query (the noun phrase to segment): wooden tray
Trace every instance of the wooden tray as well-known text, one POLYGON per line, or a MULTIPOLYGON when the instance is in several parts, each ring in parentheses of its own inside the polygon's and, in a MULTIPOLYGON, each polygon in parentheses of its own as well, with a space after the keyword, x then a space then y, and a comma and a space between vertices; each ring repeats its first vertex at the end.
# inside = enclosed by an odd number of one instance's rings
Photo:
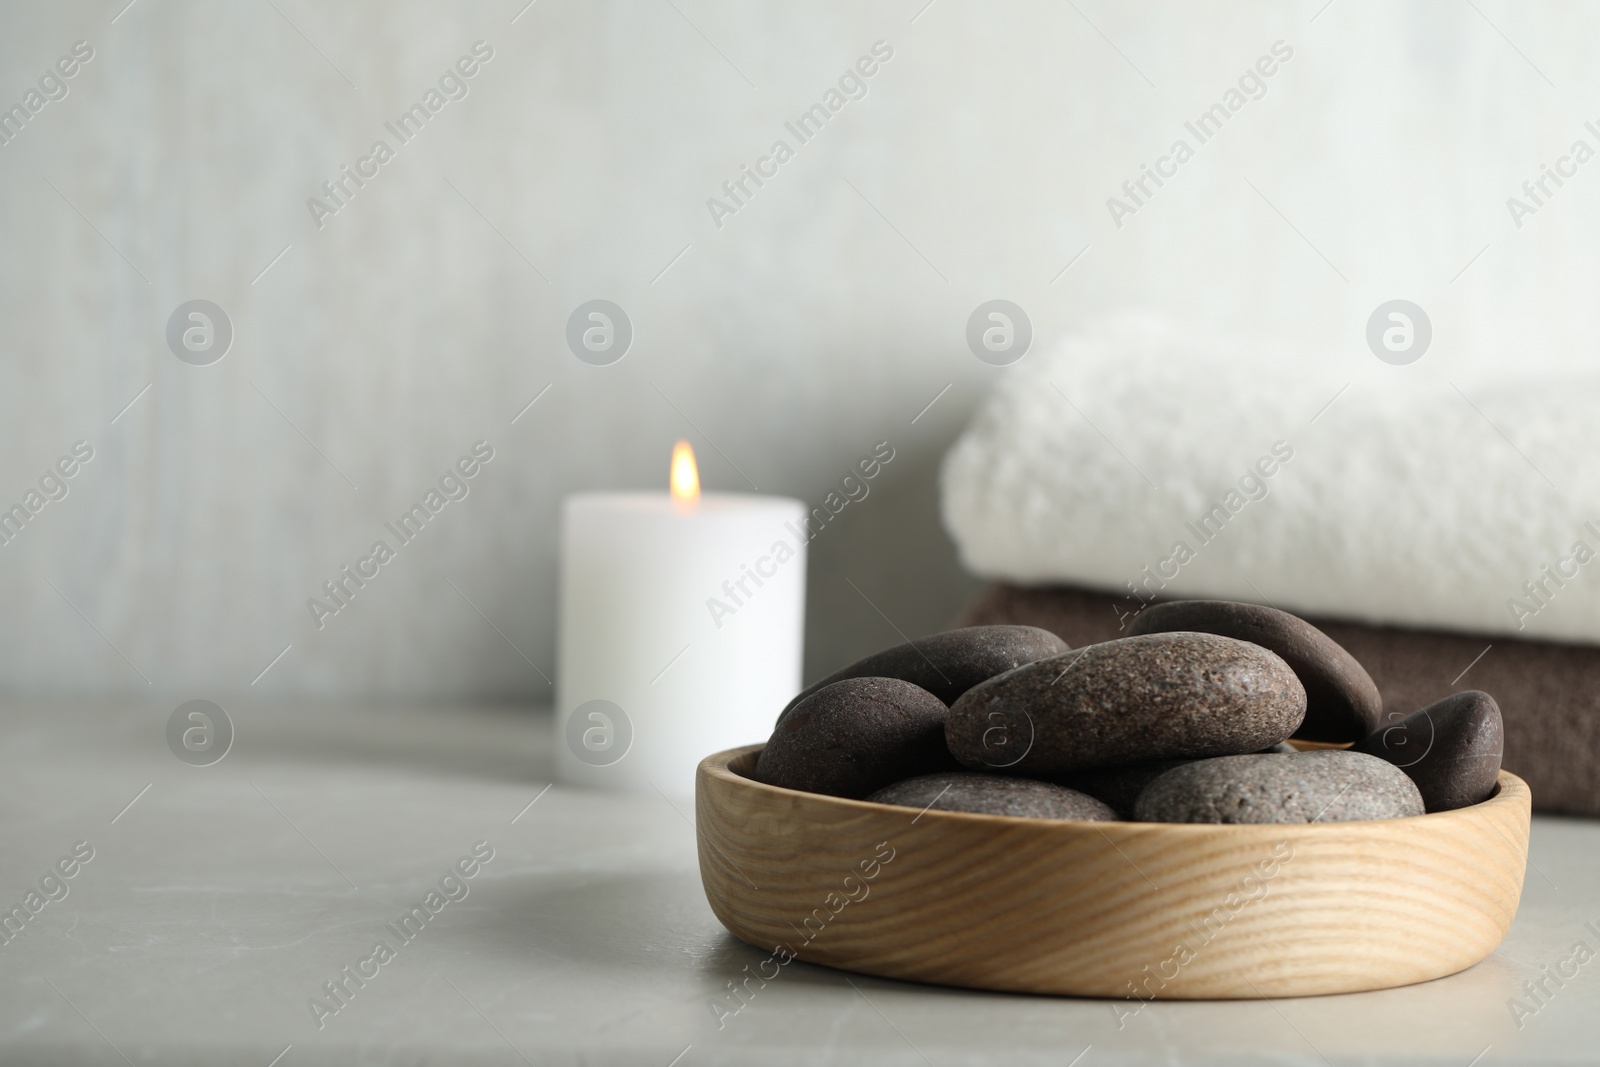
POLYGON ((1470 808, 1397 820, 1287 825, 1201 825, 1040 820, 895 807, 773 787, 749 779, 761 745, 714 754, 698 765, 696 809, 701 875, 712 910, 729 931, 763 951, 882 977, 994 990, 1142 999, 1253 998, 1339 993, 1401 986, 1449 975, 1485 959, 1505 936, 1520 900, 1530 822, 1530 793, 1522 779, 1502 771, 1493 797, 1470 808))

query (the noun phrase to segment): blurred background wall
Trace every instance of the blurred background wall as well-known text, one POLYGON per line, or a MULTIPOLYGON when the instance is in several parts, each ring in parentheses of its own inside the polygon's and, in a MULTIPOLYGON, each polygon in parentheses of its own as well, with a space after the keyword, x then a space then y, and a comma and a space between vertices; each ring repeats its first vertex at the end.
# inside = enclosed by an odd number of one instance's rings
POLYGON ((365 3, 115 1, 0 6, 0 107, 18 103, 78 40, 94 54, 0 151, 0 504, 11 506, 81 439, 94 456, 0 553, 0 687, 16 692, 171 692, 388 693, 549 698, 554 659, 558 512, 563 495, 582 488, 664 488, 672 441, 695 444, 707 488, 785 493, 816 504, 855 459, 887 440, 897 455, 870 493, 812 543, 807 676, 948 621, 973 591, 937 518, 937 465, 972 409, 1001 374, 967 350, 965 322, 978 303, 1000 296, 1025 308, 1041 347, 1100 311, 1137 304, 1248 336, 1289 337, 1365 367, 1364 321, 1381 301, 1404 296, 1430 311, 1435 371, 1510 360, 1561 373, 1594 360, 1600 161, 1584 165, 1518 226, 1505 203, 1600 118, 1599 11, 1580 4, 1436 3, 978 4, 956 0, 788 5, 682 0, 365 3), (320 631, 305 605, 479 439, 495 453, 469 490, 320 631), (1106 202, 1167 149, 1280 40, 1293 53, 1227 123, 1130 215, 1114 220, 1106 202), (590 367, 566 350, 567 315, 594 297, 622 305, 636 333, 621 363, 590 367), (218 303, 235 330, 225 359, 196 368, 167 350, 167 318, 191 298, 218 303), (893 54, 804 146, 785 129, 879 41, 893 54), (481 40, 492 55, 405 145, 386 129, 481 40), (797 153, 719 225, 706 203, 782 137, 797 153), (396 152, 336 214, 315 220, 306 203, 383 138, 396 152))

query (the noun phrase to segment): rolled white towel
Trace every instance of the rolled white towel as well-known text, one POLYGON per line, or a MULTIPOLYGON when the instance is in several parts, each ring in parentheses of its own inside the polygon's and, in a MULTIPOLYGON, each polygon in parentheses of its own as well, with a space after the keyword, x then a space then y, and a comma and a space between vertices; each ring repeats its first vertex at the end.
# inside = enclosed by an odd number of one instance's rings
POLYGON ((1154 595, 1264 601, 1289 610, 1366 622, 1600 644, 1600 377, 1452 372, 1447 350, 1404 368, 1381 363, 1357 343, 1349 352, 1315 352, 1281 346, 1230 343, 1144 315, 1121 315, 1098 324, 1012 367, 943 462, 943 514, 967 566, 980 575, 1025 584, 1066 583, 1125 594, 1129 613, 1154 595))

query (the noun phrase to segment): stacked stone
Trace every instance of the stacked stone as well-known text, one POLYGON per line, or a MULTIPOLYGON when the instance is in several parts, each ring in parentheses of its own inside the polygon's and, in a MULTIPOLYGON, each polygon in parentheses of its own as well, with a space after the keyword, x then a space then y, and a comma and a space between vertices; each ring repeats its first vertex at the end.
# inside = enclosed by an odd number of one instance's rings
POLYGON ((758 760, 754 777, 770 785, 906 807, 1037 818, 1204 823, 1303 823, 1398 818, 1463 807, 1488 799, 1495 787, 1504 743, 1500 710, 1486 692, 1460 691, 1409 714, 1385 713, 1378 690, 1358 661, 1321 631, 1291 614, 1268 607, 1220 601, 1182 601, 1142 611, 1127 637, 1073 650, 1048 631, 1026 626, 979 626, 941 633, 879 652, 814 684, 790 701, 758 760))

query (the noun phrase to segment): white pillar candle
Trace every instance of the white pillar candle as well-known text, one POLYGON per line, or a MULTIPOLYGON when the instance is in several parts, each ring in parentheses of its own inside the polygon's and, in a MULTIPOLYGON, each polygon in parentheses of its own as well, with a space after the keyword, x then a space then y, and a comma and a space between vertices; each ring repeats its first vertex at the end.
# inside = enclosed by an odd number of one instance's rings
POLYGON ((803 503, 793 499, 749 494, 699 493, 691 451, 681 442, 673 462, 673 493, 582 493, 567 498, 563 511, 560 638, 555 735, 558 777, 564 783, 679 795, 692 795, 694 768, 702 758, 718 750, 767 739, 778 712, 801 686, 806 559, 803 503))

